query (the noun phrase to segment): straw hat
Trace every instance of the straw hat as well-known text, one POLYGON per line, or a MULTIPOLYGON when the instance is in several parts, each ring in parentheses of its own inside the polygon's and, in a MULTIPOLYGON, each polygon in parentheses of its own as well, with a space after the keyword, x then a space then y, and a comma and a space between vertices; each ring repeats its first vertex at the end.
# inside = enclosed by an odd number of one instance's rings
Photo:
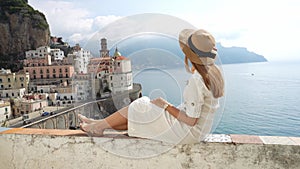
POLYGON ((202 29, 198 30, 190 29, 185 29, 180 32, 179 36, 179 40, 181 44, 185 44, 184 45, 180 45, 183 51, 187 50, 184 48, 188 47, 191 52, 190 54, 185 53, 187 58, 192 62, 203 65, 210 65, 214 64, 214 62, 217 56, 217 50, 215 46, 216 44, 214 37, 208 32, 202 29))

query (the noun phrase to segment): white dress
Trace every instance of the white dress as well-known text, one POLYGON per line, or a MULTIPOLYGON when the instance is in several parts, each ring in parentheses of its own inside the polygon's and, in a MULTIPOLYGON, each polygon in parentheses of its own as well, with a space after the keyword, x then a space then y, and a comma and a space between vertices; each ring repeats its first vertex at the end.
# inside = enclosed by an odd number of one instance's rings
POLYGON ((166 111, 151 103, 149 98, 144 96, 136 100, 129 105, 128 114, 128 135, 131 136, 152 139, 166 142, 174 144, 182 144, 195 143, 199 142, 205 138, 205 137, 210 131, 213 121, 214 113, 218 107, 218 99, 215 99, 212 94, 207 88, 204 83, 201 75, 196 71, 189 80, 183 92, 183 103, 177 108, 186 113, 188 117, 199 118, 197 124, 193 127, 179 121, 174 117, 166 111))

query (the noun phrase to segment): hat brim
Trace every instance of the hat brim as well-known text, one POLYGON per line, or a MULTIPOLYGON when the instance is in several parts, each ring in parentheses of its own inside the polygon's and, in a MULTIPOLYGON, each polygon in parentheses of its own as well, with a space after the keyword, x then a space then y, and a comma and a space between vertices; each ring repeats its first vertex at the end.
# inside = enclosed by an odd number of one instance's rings
MULTIPOLYGON (((202 29, 198 30, 192 29, 185 29, 181 31, 179 35, 179 42, 183 44, 188 47, 190 47, 188 43, 188 40, 191 35, 195 32, 198 31, 196 32, 208 33, 208 32, 202 29)), ((202 56, 196 57, 194 57, 190 55, 186 55, 186 57, 188 57, 190 61, 198 64, 205 65, 210 65, 214 64, 215 60, 215 59, 210 58, 206 57, 200 57, 202 56)), ((181 49, 183 49, 183 47, 184 46, 180 45, 181 49)))
POLYGON ((188 38, 197 30, 191 29, 185 29, 181 31, 179 35, 179 41, 184 44, 188 46, 188 38))

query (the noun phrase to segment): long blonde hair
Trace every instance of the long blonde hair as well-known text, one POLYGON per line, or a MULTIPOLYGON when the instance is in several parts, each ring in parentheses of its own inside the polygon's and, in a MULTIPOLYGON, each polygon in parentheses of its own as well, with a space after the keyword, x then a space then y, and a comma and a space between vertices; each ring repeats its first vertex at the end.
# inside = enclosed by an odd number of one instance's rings
MULTIPOLYGON (((202 64, 198 64, 191 61, 191 62, 193 66, 196 70, 202 77, 206 86, 212 93, 215 98, 218 98, 223 96, 224 94, 224 80, 221 72, 217 65, 213 64, 209 65, 204 63, 202 64)), ((180 44, 185 55, 196 55, 189 47, 182 43, 180 43, 180 44)), ((187 56, 185 56, 185 65, 187 69, 187 71, 191 72, 188 62, 189 60, 187 56)), ((198 60, 205 62, 205 58, 201 59, 198 60)))
POLYGON ((211 91, 214 97, 217 98, 222 97, 224 94, 224 80, 221 72, 217 65, 214 64, 210 65, 203 65, 197 64, 192 62, 193 67, 195 68, 197 72, 201 75, 207 88, 211 91))

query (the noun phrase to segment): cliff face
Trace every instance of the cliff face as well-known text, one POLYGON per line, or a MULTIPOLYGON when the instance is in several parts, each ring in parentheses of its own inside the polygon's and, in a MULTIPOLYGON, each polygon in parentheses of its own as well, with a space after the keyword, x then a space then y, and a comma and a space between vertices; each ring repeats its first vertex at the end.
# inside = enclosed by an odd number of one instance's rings
POLYGON ((15 62, 24 58, 26 50, 34 49, 40 46, 48 44, 50 37, 49 25, 46 20, 44 15, 27 4, 27 0, 0 0, 0 30, 1 34, 0 39, 0 68, 10 68, 13 70, 17 70, 20 68, 20 64, 15 62))

